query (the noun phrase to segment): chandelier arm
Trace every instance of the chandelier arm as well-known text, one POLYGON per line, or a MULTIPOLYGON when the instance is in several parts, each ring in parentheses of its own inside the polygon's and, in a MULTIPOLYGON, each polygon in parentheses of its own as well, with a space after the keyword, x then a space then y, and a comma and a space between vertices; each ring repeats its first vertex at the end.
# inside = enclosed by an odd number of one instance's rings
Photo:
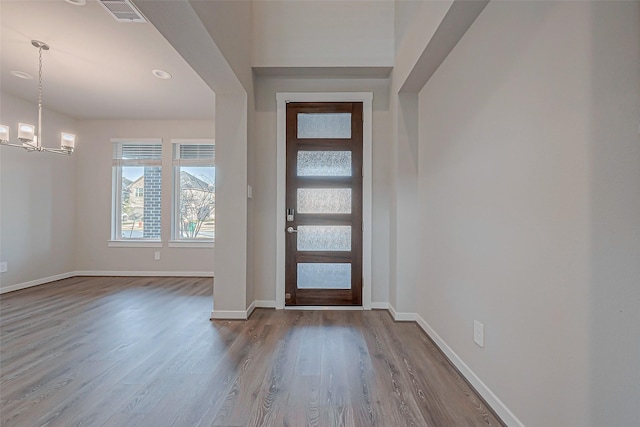
POLYGON ((63 149, 58 149, 42 147, 38 149, 40 150, 38 151, 43 151, 52 153, 56 154, 67 155, 71 155, 72 153, 72 151, 63 149))
POLYGON ((26 148, 24 144, 16 144, 8 142, 2 142, 0 145, 7 146, 23 148, 26 148))

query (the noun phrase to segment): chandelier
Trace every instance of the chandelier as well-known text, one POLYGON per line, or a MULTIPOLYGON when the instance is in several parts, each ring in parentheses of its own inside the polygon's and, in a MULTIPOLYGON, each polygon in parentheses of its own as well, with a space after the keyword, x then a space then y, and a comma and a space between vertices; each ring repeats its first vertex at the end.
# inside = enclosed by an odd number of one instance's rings
POLYGON ((39 54, 38 89, 38 129, 33 125, 25 123, 19 123, 18 127, 17 138, 21 143, 11 143, 9 140, 9 126, 4 125, 0 125, 0 145, 23 148, 28 151, 49 152, 59 154, 65 154, 69 155, 73 153, 75 144, 75 134, 62 132, 61 137, 60 148, 48 148, 42 146, 42 50, 46 51, 50 49, 49 45, 41 41, 36 40, 32 40, 31 44, 38 49, 39 54))

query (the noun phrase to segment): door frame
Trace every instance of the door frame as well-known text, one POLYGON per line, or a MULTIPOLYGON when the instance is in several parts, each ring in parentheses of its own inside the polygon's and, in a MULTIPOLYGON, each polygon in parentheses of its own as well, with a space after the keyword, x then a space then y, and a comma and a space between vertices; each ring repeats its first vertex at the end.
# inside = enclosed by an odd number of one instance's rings
POLYGON ((276 96, 277 104, 277 187, 276 238, 276 309, 285 309, 285 255, 286 177, 286 103, 291 102, 363 102, 363 207, 362 214, 363 226, 362 277, 363 281, 362 298, 362 306, 342 307, 332 306, 331 309, 371 309, 371 292, 372 286, 371 277, 372 231, 372 108, 373 92, 330 92, 308 93, 277 92, 276 96))

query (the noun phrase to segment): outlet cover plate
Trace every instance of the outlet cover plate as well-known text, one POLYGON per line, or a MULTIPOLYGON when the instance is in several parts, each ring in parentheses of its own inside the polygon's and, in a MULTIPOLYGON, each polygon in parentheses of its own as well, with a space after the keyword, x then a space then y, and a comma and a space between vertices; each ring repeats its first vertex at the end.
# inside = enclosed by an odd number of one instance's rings
POLYGON ((474 341, 478 346, 483 347, 484 347, 484 325, 478 321, 474 321, 474 341))
POLYGON ((0 273, 3 273, 8 271, 8 267, 7 262, 0 262, 0 273))

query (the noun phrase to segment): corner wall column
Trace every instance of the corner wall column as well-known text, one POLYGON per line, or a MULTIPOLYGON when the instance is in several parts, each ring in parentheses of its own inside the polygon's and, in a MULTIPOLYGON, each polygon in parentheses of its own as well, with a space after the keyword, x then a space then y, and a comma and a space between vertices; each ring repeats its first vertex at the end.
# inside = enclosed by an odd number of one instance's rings
POLYGON ((247 94, 216 94, 216 205, 214 290, 212 318, 246 318, 247 254, 247 104, 247 94))

